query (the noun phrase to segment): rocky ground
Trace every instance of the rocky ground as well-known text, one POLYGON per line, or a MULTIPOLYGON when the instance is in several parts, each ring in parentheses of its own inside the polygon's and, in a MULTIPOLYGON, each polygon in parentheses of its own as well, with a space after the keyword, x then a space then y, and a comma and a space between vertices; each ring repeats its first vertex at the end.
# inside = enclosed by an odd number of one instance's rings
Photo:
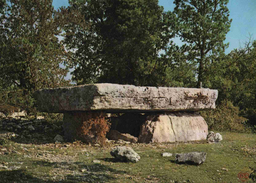
POLYGON ((66 142, 56 142, 56 135, 63 136, 62 126, 62 122, 50 122, 44 119, 10 118, 0 118, 0 182, 7 183, 21 182, 25 183, 46 182, 51 183, 60 182, 64 183, 79 182, 179 182, 240 182, 238 175, 244 176, 246 178, 246 183, 256 180, 255 175, 256 159, 255 134, 223 133, 223 140, 219 143, 196 142, 192 143, 155 143, 147 144, 126 142, 121 140, 112 141, 108 139, 105 147, 102 147, 98 144, 85 144, 78 141, 72 143, 66 142), (115 161, 110 154, 112 148, 119 145, 130 147, 141 157, 140 161, 136 163, 126 163, 115 161), (201 151, 207 153, 207 157, 205 162, 198 166, 183 164, 177 164, 175 161, 175 154, 183 152, 192 152, 193 151, 201 151))
POLYGON ((17 118, 2 118, 0 121, 0 127, 2 135, 7 134, 8 137, 11 134, 13 140, 17 142, 26 143, 32 143, 36 144, 41 143, 49 143, 54 142, 54 137, 58 134, 62 134, 62 123, 60 122, 54 123, 50 123, 43 119, 37 119, 17 118), (10 133, 5 133, 7 131, 10 133))

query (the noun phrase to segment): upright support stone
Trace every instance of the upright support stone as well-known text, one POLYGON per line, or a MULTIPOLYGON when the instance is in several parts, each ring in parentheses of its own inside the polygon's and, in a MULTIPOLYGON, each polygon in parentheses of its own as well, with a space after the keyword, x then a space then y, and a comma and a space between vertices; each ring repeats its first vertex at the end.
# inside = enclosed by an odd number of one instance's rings
POLYGON ((142 143, 157 142, 182 142, 195 141, 206 140, 208 132, 208 127, 203 117, 198 114, 188 113, 178 113, 158 114, 149 116, 148 120, 142 125, 141 132, 138 141, 142 143))

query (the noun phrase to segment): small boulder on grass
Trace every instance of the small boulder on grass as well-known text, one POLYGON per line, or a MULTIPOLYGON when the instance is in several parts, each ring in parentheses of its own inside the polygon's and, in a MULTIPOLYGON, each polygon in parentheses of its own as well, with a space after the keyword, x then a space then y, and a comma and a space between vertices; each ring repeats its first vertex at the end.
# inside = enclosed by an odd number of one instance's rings
POLYGON ((162 157, 172 157, 172 153, 166 152, 164 152, 160 155, 162 155, 162 157))
POLYGON ((207 139, 208 143, 217 143, 223 140, 222 135, 219 133, 215 133, 212 131, 210 131, 207 136, 207 139))
POLYGON ((176 157, 176 162, 179 163, 185 163, 199 165, 205 162, 207 153, 205 152, 190 152, 188 153, 177 153, 175 157, 176 157))
POLYGON ((116 160, 124 162, 133 162, 135 163, 139 161, 140 160, 140 156, 130 147, 122 146, 116 146, 118 147, 114 147, 111 151, 110 154, 114 157, 115 157, 116 160))
POLYGON ((59 135, 56 135, 54 139, 55 143, 60 143, 64 142, 64 140, 62 136, 58 134, 59 135))

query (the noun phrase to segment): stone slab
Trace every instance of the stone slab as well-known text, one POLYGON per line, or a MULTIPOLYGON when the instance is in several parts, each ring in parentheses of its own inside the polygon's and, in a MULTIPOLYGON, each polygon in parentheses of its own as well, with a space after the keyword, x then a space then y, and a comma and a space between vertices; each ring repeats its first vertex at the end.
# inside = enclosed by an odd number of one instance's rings
POLYGON ((194 113, 190 113, 180 112, 181 113, 158 114, 153 115, 148 117, 147 121, 142 125, 141 130, 139 137, 138 142, 145 143, 149 143, 176 142, 182 142, 197 141, 206 140, 208 133, 208 126, 203 117, 198 114, 194 113))
POLYGON ((205 109, 214 109, 216 100, 218 95, 218 91, 204 88, 184 88, 162 87, 142 87, 130 85, 125 85, 102 83, 104 84, 95 84, 66 87, 51 89, 44 89, 35 92, 34 97, 35 97, 38 110, 45 112, 59 113, 77 111, 92 111, 121 112, 158 112, 167 111, 171 112, 178 111, 197 111, 205 109))

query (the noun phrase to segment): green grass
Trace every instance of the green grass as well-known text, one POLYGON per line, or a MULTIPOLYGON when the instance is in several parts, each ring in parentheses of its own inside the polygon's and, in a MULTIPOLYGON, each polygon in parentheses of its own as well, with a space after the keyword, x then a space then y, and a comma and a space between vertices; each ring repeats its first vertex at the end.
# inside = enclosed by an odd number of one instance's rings
MULTIPOLYGON (((0 145, 0 149, 7 149, 8 153, 0 155, 0 178, 0 182, 26 182, 30 183, 41 182, 61 182, 65 183, 78 182, 161 182, 186 182, 205 183, 210 182, 231 183, 240 182, 237 175, 241 172, 250 174, 252 171, 249 167, 256 168, 256 134, 250 134, 222 132, 223 137, 223 141, 217 144, 199 143, 158 144, 133 144, 127 145, 132 147, 141 157, 140 161, 136 163, 130 163, 116 162, 109 153, 112 147, 117 144, 112 144, 107 147, 95 147, 79 143, 79 142, 74 143, 52 144, 54 143, 31 144, 14 141, 6 141, 0 145), (207 152, 206 162, 199 166, 184 164, 177 164, 174 157, 162 157, 160 153, 165 152, 177 153, 184 152, 190 152, 192 151, 200 151, 207 152), (100 160, 100 164, 93 163, 93 160, 100 160)), ((245 182, 253 182, 251 179, 245 182)))

